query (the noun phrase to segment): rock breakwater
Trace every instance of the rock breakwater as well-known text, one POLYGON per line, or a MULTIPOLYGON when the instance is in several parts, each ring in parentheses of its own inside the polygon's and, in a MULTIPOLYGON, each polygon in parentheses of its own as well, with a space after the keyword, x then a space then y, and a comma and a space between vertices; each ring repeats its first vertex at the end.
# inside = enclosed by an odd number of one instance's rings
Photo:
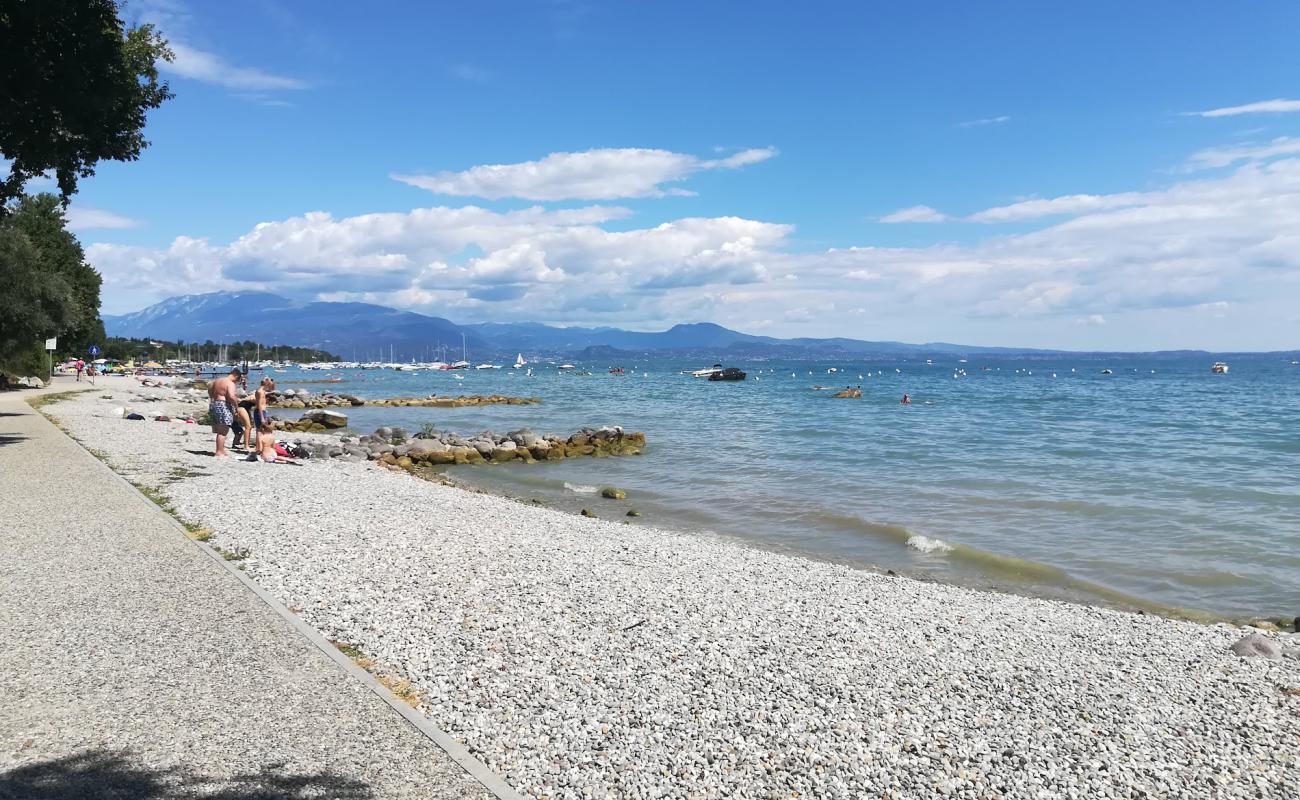
POLYGON ((290 390, 272 395, 270 402, 271 407, 290 409, 322 409, 340 407, 378 406, 383 407, 439 407, 444 408, 501 404, 514 405, 533 405, 541 402, 540 397, 516 397, 500 395, 476 395, 409 397, 370 399, 361 398, 354 395, 324 392, 315 394, 302 390, 290 390))
POLYGON ((471 436, 433 430, 423 431, 410 439, 402 429, 380 428, 373 433, 356 438, 344 436, 337 442, 294 442, 295 453, 312 458, 345 458, 356 461, 369 460, 408 471, 443 465, 498 463, 521 461, 526 463, 586 456, 603 457, 641 454, 646 441, 644 432, 627 432, 617 425, 597 428, 585 427, 566 437, 550 434, 540 435, 524 428, 503 435, 487 431, 471 436))

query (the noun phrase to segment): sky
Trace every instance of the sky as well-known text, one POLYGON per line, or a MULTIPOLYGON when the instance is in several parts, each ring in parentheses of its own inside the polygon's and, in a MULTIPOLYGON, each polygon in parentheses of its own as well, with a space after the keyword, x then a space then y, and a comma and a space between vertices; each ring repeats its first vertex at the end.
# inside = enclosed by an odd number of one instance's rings
POLYGON ((104 314, 132 311, 169 296, 221 290, 267 290, 297 299, 361 300, 467 321, 525 321, 659 330, 681 322, 711 321, 750 333, 1100 350, 1300 348, 1300 60, 1294 57, 1300 4, 1197 2, 660 2, 321 2, 134 0, 123 9, 127 22, 156 24, 176 53, 163 72, 177 96, 148 117, 149 147, 137 162, 104 164, 75 197, 69 218, 104 280, 104 314))

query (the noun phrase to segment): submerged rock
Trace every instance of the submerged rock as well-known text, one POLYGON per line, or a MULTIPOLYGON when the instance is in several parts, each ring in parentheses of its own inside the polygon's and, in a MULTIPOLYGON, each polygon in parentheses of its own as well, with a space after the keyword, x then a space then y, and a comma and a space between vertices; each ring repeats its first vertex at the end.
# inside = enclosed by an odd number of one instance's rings
POLYGON ((627 498, 627 494, 625 490, 613 487, 606 487, 601 490, 601 496, 606 499, 622 500, 627 498))

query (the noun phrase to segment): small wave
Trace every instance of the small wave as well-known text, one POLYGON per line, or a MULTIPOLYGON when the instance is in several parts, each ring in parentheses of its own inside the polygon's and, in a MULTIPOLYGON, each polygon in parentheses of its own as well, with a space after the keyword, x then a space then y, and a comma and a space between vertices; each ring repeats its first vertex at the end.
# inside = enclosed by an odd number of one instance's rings
POLYGON ((953 546, 943 540, 920 535, 912 535, 906 542, 906 546, 917 551, 924 553, 947 553, 953 551, 953 546))
POLYGON ((564 482, 564 488, 575 493, 584 494, 593 494, 598 491, 598 487, 594 486, 575 484, 564 482))

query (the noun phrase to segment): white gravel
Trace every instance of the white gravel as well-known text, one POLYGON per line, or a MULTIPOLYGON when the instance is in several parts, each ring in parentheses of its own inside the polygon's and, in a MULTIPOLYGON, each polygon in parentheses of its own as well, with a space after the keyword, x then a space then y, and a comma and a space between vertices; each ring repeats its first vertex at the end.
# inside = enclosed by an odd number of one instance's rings
MULTIPOLYGON (((425 713, 524 793, 541 797, 723 797, 1296 798, 1300 792, 1300 637, 1268 633, 1293 654, 1278 661, 1239 658, 1228 650, 1244 631, 894 578, 753 549, 730 540, 587 519, 428 482, 363 463, 311 462, 299 467, 216 460, 184 451, 212 449, 207 429, 106 416, 134 394, 115 389, 109 401, 99 391, 49 409, 73 434, 134 480, 163 488, 183 517, 215 529, 215 546, 250 551, 246 571, 330 638, 349 642, 408 676, 426 696, 425 713), (178 465, 208 473, 168 482, 178 465)), ((143 413, 176 406, 130 401, 143 413)))

